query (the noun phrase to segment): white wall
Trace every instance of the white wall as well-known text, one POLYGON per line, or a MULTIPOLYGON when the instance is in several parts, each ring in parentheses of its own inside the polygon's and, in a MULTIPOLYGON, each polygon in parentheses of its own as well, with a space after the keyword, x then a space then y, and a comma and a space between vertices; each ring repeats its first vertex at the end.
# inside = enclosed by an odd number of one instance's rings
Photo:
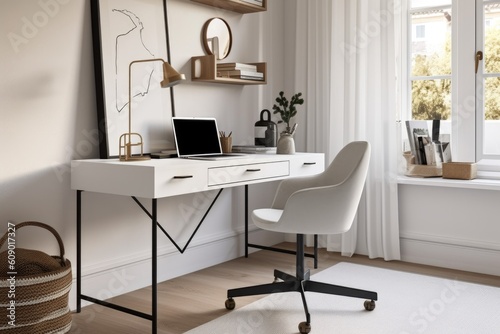
MULTIPOLYGON (((38 220, 52 225, 63 237, 68 258, 76 265, 75 227, 76 213, 75 192, 71 190, 69 164, 72 159, 98 158, 99 154, 96 139, 97 128, 92 46, 90 5, 88 0, 9 0, 0 2, 0 30, 4 38, 0 39, 0 143, 0 232, 6 231, 7 221, 38 220)), ((168 9, 172 64, 190 79, 190 57, 204 54, 200 39, 202 24, 211 17, 221 17, 227 20, 233 32, 234 44, 227 61, 253 62, 265 60, 268 64, 268 84, 264 86, 238 86, 187 82, 175 87, 176 114, 180 116, 214 116, 218 118, 221 130, 233 131, 235 144, 252 143, 254 123, 258 120, 260 110, 272 107, 274 97, 283 85, 282 49, 275 43, 283 34, 282 0, 270 0, 268 11, 264 13, 243 15, 183 0, 168 0, 168 9)), ((101 297, 107 297, 149 285, 150 220, 129 198, 90 193, 83 193, 83 255, 84 293, 101 297)), ((180 256, 165 236, 159 235, 159 280, 164 280, 242 255, 243 189, 224 190, 193 242, 193 247, 180 256)), ((214 195, 210 192, 159 201, 159 220, 172 235, 183 241, 198 222, 214 195)), ((48 233, 39 233, 36 229, 17 233, 18 247, 29 247, 55 254, 58 248, 48 233)), ((270 201, 275 184, 250 187, 250 207, 262 205, 270 201)), ((278 235, 256 235, 264 243, 273 244, 283 239, 278 235)))
POLYGON ((500 275, 500 243, 499 238, 500 232, 499 215, 500 191, 491 189, 470 189, 442 186, 399 184, 399 212, 402 260, 406 261, 494 275, 500 275))

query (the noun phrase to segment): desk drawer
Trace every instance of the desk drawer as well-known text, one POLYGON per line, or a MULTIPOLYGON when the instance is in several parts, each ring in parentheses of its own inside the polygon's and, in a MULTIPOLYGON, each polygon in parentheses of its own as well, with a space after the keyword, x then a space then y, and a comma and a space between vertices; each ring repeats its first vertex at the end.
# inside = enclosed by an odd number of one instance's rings
POLYGON ((273 178, 280 178, 288 176, 290 168, 289 165, 289 161, 278 161, 276 162, 260 163, 209 168, 208 173, 208 186, 217 186, 234 183, 273 178))
POLYGON ((206 181, 206 170, 193 168, 184 168, 183 170, 177 171, 167 170, 167 169, 159 171, 156 180, 156 191, 155 196, 156 198, 179 195, 207 190, 206 181))
POLYGON ((294 177, 297 176, 303 176, 312 175, 320 173, 324 170, 324 156, 319 154, 310 154, 308 155, 295 155, 293 160, 291 160, 290 175, 294 177))

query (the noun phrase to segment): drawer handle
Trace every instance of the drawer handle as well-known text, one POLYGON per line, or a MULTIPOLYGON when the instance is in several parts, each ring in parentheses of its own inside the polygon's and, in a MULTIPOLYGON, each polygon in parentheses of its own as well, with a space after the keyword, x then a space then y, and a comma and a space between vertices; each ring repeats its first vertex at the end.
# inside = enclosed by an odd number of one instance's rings
POLYGON ((173 178, 176 179, 184 179, 191 178, 194 176, 192 175, 182 175, 178 176, 174 176, 173 178))
POLYGON ((262 170, 257 168, 255 169, 248 169, 245 171, 250 172, 257 172, 262 170))
POLYGON ((317 163, 315 162, 304 162, 304 165, 314 165, 317 163))

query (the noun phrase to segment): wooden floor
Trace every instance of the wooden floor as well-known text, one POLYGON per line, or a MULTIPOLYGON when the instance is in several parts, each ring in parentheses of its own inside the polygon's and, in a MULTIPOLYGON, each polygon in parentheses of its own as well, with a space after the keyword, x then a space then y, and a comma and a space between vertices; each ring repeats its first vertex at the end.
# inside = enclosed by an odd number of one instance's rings
MULTIPOLYGON (((250 254, 249 258, 240 258, 158 284, 158 333, 167 334, 183 333, 227 313, 224 305, 227 289, 256 284, 273 282, 273 269, 278 269, 294 274, 295 270, 295 257, 291 255, 267 251, 261 251, 250 254)), ((110 334, 114 333, 125 334, 152 333, 150 321, 99 306, 93 305, 82 309, 81 313, 73 315, 73 325, 70 333, 110 334)), ((336 253, 329 253, 320 249, 318 269, 310 270, 313 274, 340 262, 347 262, 428 275, 500 287, 500 277, 406 263, 398 261, 387 262, 380 259, 371 260, 363 256, 355 256, 351 258, 343 257, 336 253)), ((128 307, 150 313, 151 288, 146 288, 115 298, 113 302, 128 307)), ((237 307, 241 307, 261 297, 242 297, 236 299, 237 307)), ((312 259, 307 257, 306 261, 309 268, 313 267, 312 259)), ((285 244, 280 247, 291 248, 293 244, 285 244)))

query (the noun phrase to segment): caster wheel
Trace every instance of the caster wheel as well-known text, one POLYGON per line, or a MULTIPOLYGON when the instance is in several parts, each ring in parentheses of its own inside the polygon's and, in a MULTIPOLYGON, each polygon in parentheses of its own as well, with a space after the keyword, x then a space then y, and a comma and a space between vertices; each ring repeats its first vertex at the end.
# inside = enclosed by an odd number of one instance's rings
POLYGON ((299 332, 302 334, 306 334, 311 332, 311 327, 310 323, 306 322, 300 322, 298 326, 299 332))
POLYGON ((227 310, 233 310, 235 307, 235 303, 234 299, 230 298, 225 301, 225 306, 227 310))
POLYGON ((375 302, 376 301, 371 300, 367 300, 364 302, 364 306, 365 310, 369 311, 373 311, 374 310, 376 305, 375 302))

